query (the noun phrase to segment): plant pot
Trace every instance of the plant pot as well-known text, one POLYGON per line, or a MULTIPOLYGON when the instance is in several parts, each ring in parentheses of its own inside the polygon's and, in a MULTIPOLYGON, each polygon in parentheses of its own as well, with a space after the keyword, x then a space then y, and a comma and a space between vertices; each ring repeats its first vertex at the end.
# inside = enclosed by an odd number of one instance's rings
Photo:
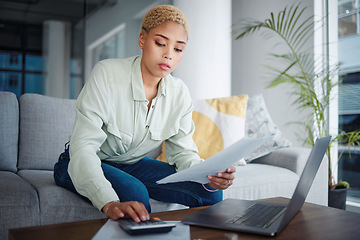
POLYGON ((328 190, 328 206, 331 207, 346 210, 346 202, 347 192, 348 188, 342 188, 338 189, 328 190))

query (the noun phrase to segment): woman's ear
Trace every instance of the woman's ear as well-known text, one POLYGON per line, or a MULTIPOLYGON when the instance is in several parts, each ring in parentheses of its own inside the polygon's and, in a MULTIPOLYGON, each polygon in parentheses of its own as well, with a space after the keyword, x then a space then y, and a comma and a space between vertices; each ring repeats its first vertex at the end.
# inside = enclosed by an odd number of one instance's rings
POLYGON ((140 49, 143 49, 145 41, 145 37, 143 33, 141 32, 139 36, 139 41, 138 39, 140 49))

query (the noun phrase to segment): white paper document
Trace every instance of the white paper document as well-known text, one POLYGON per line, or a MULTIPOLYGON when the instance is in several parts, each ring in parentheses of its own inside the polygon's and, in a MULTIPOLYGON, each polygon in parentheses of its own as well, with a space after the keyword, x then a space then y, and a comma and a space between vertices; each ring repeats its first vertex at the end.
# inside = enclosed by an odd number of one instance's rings
MULTIPOLYGON (((170 232, 166 233, 150 234, 134 235, 130 235, 127 233, 119 226, 118 221, 116 221, 109 219, 91 240, 113 240, 117 239, 128 240, 167 240, 171 239, 172 240, 190 240, 190 229, 189 225, 185 225, 178 221, 174 222, 177 225, 170 232)), ((174 221, 172 221, 165 221, 170 223, 174 221)))
POLYGON ((263 137, 257 138, 253 138, 245 137, 236 142, 225 149, 210 157, 203 162, 186 169, 173 174, 158 181, 155 183, 162 184, 186 181, 191 181, 200 183, 204 184, 209 182, 208 175, 215 175, 219 172, 224 172, 227 167, 231 166, 238 161, 253 152, 273 136, 271 134, 263 137))

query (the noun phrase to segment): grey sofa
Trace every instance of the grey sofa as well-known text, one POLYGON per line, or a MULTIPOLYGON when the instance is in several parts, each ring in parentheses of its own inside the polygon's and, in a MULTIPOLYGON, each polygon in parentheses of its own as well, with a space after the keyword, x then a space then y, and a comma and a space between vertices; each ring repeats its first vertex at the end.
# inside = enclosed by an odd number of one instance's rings
MULTIPOLYGON (((73 193, 56 185, 53 179, 53 167, 64 147, 71 132, 75 116, 74 105, 74 100, 60 99, 34 94, 23 94, 18 101, 14 94, 7 92, 0 92, 0 188, 0 239, 7 239, 8 229, 23 227, 100 218, 104 219, 105 215, 73 193)), ((244 166, 237 166, 236 178, 233 185, 228 190, 224 191, 224 198, 256 199, 281 196, 291 197, 311 149, 290 147, 279 149, 244 166)), ((323 161, 308 197, 306 201, 327 205, 327 161, 323 161)), ((168 204, 151 200, 153 212, 184 208, 185 206, 174 204, 168 204)), ((159 152, 154 152, 152 156, 156 156, 159 152)))

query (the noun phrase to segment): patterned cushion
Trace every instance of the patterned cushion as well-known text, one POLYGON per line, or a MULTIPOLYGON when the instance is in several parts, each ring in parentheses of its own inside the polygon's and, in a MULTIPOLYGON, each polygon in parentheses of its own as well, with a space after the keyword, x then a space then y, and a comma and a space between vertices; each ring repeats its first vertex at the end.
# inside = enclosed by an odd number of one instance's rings
POLYGON ((274 150, 278 148, 287 147, 291 146, 291 142, 286 138, 277 126, 272 120, 267 110, 264 99, 262 94, 258 94, 249 96, 246 114, 246 122, 245 126, 246 132, 246 136, 251 137, 261 137, 272 133, 276 135, 268 141, 263 145, 245 158, 246 162, 248 163, 255 159, 268 154, 274 150))
MULTIPOLYGON (((195 132, 193 136, 194 141, 199 151, 199 156, 204 159, 208 158, 232 144, 238 140, 245 136, 245 119, 246 107, 248 96, 246 95, 239 95, 241 96, 236 96, 203 100, 197 100, 193 102, 194 106, 193 119, 195 126, 195 132)), ((165 154, 160 154, 158 159, 164 161, 165 159, 165 154)), ((239 164, 244 165, 247 163, 243 159, 239 159, 239 164)), ((164 143, 163 145, 163 153, 164 153, 164 143)))

